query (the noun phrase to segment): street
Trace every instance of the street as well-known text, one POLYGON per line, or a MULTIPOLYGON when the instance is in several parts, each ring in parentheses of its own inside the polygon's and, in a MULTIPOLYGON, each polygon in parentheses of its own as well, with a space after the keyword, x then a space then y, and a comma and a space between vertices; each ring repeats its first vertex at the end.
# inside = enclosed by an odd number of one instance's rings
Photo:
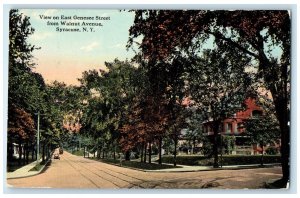
POLYGON ((277 179, 281 177, 281 167, 234 170, 201 171, 195 172, 146 172, 125 168, 103 163, 77 156, 72 155, 66 151, 60 156, 60 160, 56 159, 52 159, 51 165, 42 173, 38 175, 30 177, 17 179, 8 179, 7 181, 8 185, 19 188, 27 187, 42 188, 40 187, 61 188, 90 188, 113 189, 125 188, 154 189, 194 189, 207 188, 230 189, 242 189, 246 188, 251 189, 263 188, 265 182, 271 179, 277 179))

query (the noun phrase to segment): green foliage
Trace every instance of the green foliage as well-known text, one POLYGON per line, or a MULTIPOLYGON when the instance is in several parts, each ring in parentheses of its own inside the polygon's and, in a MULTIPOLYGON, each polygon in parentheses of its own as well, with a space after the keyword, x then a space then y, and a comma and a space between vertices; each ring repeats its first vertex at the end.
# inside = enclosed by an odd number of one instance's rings
MULTIPOLYGON (((231 156, 223 156, 222 164, 225 166, 228 165, 239 165, 256 164, 261 164, 261 156, 259 155, 252 155, 244 156, 235 155, 231 156)), ((271 163, 280 163, 281 161, 281 159, 279 155, 267 155, 265 156, 264 157, 264 163, 268 164, 271 163)))
POLYGON ((268 147, 266 150, 266 154, 269 155, 275 155, 279 153, 278 150, 278 148, 272 147, 268 147))
MULTIPOLYGON (((40 117, 40 139, 43 157, 46 155, 45 150, 51 149, 58 145, 63 135, 62 133, 63 121, 64 115, 79 107, 74 105, 78 103, 79 96, 74 87, 68 87, 62 83, 54 82, 53 85, 46 85, 41 74, 33 72, 34 64, 32 52, 38 48, 28 42, 28 38, 35 32, 31 26, 29 17, 19 13, 17 9, 10 10, 9 26, 9 60, 8 105, 8 144, 14 143, 25 144, 27 148, 25 152, 29 152, 36 143, 37 115, 39 111, 40 117)), ((10 149, 8 155, 9 163, 13 157, 10 149)))
MULTIPOLYGON (((122 166, 132 168, 147 170, 156 170, 172 168, 180 168, 180 166, 173 167, 175 166, 162 164, 147 163, 132 161, 122 161, 122 166)), ((120 165, 120 161, 119 160, 107 159, 102 159, 98 161, 118 165, 120 165)))
POLYGON ((119 129, 122 125, 124 121, 123 117, 128 110, 130 110, 130 105, 133 98, 137 92, 136 91, 141 84, 137 84, 136 80, 140 77, 136 75, 138 69, 133 66, 129 61, 120 61, 116 59, 112 63, 106 62, 107 71, 101 70, 99 72, 95 70, 86 72, 83 73, 83 77, 79 80, 81 83, 81 90, 85 95, 84 99, 85 103, 82 107, 82 114, 80 119, 82 127, 81 130, 87 137, 92 137, 98 140, 99 147, 104 147, 104 145, 109 145, 110 149, 115 149, 116 144, 119 137, 119 129))
POLYGON ((203 139, 203 145, 201 149, 201 152, 203 155, 211 157, 213 153, 213 145, 210 140, 206 137, 206 138, 203 139))
MULTIPOLYGON (((210 157, 204 156, 191 155, 185 156, 179 155, 176 160, 179 165, 188 165, 192 166, 205 165, 212 165, 212 159, 210 157)), ((173 156, 164 156, 162 157, 162 161, 163 163, 172 164, 173 162, 173 156)))
POLYGON ((250 59, 241 53, 234 53, 228 49, 224 52, 222 48, 218 48, 213 50, 207 50, 203 52, 203 56, 197 58, 195 63, 191 67, 191 72, 189 75, 188 80, 191 92, 192 100, 194 100, 196 108, 202 114, 202 118, 206 125, 209 125, 213 132, 213 151, 215 158, 215 162, 214 166, 218 166, 218 148, 219 144, 217 140, 217 136, 220 131, 220 127, 223 120, 231 116, 238 111, 242 109, 242 104, 248 96, 248 88, 251 83, 251 76, 244 71, 244 66, 250 64, 250 59))
POLYGON ((273 117, 269 115, 266 115, 262 116, 247 120, 245 123, 246 134, 250 136, 251 142, 252 143, 260 144, 261 146, 265 146, 269 143, 272 143, 276 141, 280 138, 280 130, 279 125, 276 119, 273 117))
POLYGON ((28 171, 40 171, 43 167, 49 163, 51 162, 47 162, 43 161, 44 162, 39 163, 31 169, 28 171))
POLYGON ((82 156, 84 155, 84 151, 82 150, 77 150, 72 152, 73 155, 82 156))
MULTIPOLYGON (((244 156, 240 155, 234 155, 230 156, 223 156, 222 159, 222 165, 224 166, 237 165, 243 165, 260 164, 261 162, 261 156, 259 155, 248 155, 244 156)), ((188 155, 190 156, 177 156, 177 161, 179 165, 202 166, 209 166, 213 165, 213 159, 205 156, 192 156, 188 155)), ((264 162, 268 164, 269 163, 280 163, 280 156, 276 155, 268 155, 264 156, 264 162)), ((164 164, 165 163, 173 163, 173 156, 163 156, 162 160, 164 164)))
POLYGON ((34 65, 32 61, 32 51, 36 48, 27 42, 28 37, 33 34, 34 30, 30 25, 29 18, 21 14, 16 10, 12 9, 10 12, 9 25, 10 23, 9 36, 9 66, 8 99, 8 142, 11 143, 18 141, 21 145, 25 139, 28 142, 32 142, 35 134, 34 127, 33 114, 40 104, 39 93, 44 89, 44 81, 40 74, 35 73, 31 71, 32 66, 34 65))
POLYGON ((220 121, 231 115, 233 115, 236 111, 241 109, 241 105, 247 97, 248 90, 247 89, 251 82, 250 75, 244 72, 244 66, 250 63, 248 58, 242 54, 234 53, 229 51, 225 52, 219 49, 214 50, 208 50, 204 52, 203 57, 199 57, 198 62, 192 65, 192 71, 188 79, 191 90, 192 99, 196 101, 198 110, 204 114, 203 117, 207 119, 212 119, 212 121, 220 121))
POLYGON ((9 46, 9 90, 8 88, 9 105, 14 104, 28 111, 32 111, 38 108, 40 103, 39 94, 43 89, 45 85, 44 81, 40 74, 35 73, 30 70, 34 65, 32 58, 32 53, 36 48, 27 42, 30 35, 34 34, 34 30, 30 25, 29 18, 19 13, 18 10, 11 10, 10 13, 9 46))
MULTIPOLYGON (((271 92, 276 112, 276 116, 279 122, 281 133, 282 155, 284 160, 282 161, 284 181, 289 181, 290 129, 288 125, 290 112, 290 81, 291 61, 290 57, 291 53, 291 13, 287 10, 258 10, 254 11, 238 10, 231 11, 219 10, 215 11, 209 10, 133 10, 135 13, 135 20, 129 31, 130 35, 128 43, 128 48, 133 45, 135 40, 141 36, 143 37, 142 41, 139 47, 141 53, 149 62, 154 61, 170 61, 179 54, 183 54, 193 63, 194 57, 201 53, 207 48, 206 41, 214 41, 214 48, 218 48, 225 52, 230 52, 233 56, 240 53, 245 57, 250 58, 253 65, 237 64, 236 69, 243 69, 251 71, 255 76, 258 84, 262 87, 266 87, 271 92), (273 52, 279 49, 283 50, 281 56, 273 52)), ((222 61, 224 58, 212 61, 222 61)))
POLYGON ((224 149, 225 154, 231 154, 235 147, 235 143, 236 139, 235 136, 222 136, 222 146, 224 149))

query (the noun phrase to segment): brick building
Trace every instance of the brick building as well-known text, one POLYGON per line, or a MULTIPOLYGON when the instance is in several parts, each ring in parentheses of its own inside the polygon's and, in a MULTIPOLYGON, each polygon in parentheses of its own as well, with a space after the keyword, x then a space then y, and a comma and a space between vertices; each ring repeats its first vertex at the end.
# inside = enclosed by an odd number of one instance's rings
MULTIPOLYGON (((243 133, 244 132, 243 123, 246 120, 252 117, 259 116, 263 115, 263 111, 260 107, 256 105, 255 100, 256 99, 249 98, 245 100, 246 109, 242 111, 239 111, 229 118, 226 118, 222 123, 221 129, 221 134, 224 135, 239 135, 243 133)), ((210 126, 210 122, 207 122, 203 124, 203 131, 209 135, 213 135, 213 132, 210 126)))
MULTIPOLYGON (((245 135, 245 133, 244 122, 248 119, 263 116, 264 113, 262 108, 257 105, 255 99, 251 98, 247 98, 245 101, 246 108, 245 109, 237 112, 231 117, 229 117, 222 121, 222 124, 220 128, 220 134, 223 138, 227 136, 228 137, 234 137, 235 144, 234 149, 229 153, 232 154, 259 154, 263 151, 262 150, 259 146, 255 144, 251 145, 249 139, 249 137, 245 135)), ((213 132, 210 126, 210 121, 203 123, 203 130, 208 136, 212 136, 213 132)), ((274 145, 268 145, 277 148, 281 145, 274 143, 274 145)))

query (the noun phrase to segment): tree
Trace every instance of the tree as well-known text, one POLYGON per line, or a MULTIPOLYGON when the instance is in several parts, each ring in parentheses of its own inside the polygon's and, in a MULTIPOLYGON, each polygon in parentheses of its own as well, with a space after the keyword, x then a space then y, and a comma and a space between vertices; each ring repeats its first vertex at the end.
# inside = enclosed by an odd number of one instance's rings
POLYGON ((33 141, 33 138, 35 134, 34 126, 34 122, 30 114, 14 105, 10 106, 9 107, 9 112, 10 112, 8 116, 8 145, 10 145, 8 148, 8 160, 12 160, 13 156, 12 143, 16 143, 16 141, 19 145, 19 163, 21 163, 22 155, 23 155, 22 151, 22 147, 23 142, 27 142, 28 145, 30 141, 33 141))
POLYGON ((234 11, 187 10, 178 10, 174 11, 166 10, 136 10, 134 24, 130 29, 130 35, 128 47, 132 45, 135 37, 143 36, 143 40, 139 46, 145 58, 155 60, 164 60, 169 59, 179 52, 184 51, 187 55, 199 52, 205 45, 205 41, 212 39, 219 47, 226 46, 241 52, 252 58, 252 61, 256 63, 255 67, 257 71, 256 75, 264 81, 266 88, 271 91, 276 111, 276 116, 280 124, 281 136, 281 144, 282 168, 283 176, 282 181, 285 185, 289 179, 289 171, 290 133, 288 124, 289 120, 290 104, 290 68, 291 34, 291 25, 290 14, 287 10, 245 11, 240 10, 234 11), (271 52, 277 49, 281 49, 283 55, 279 56, 271 52))
POLYGON ((95 70, 86 72, 83 73, 83 77, 80 79, 82 91, 89 96, 85 98, 86 104, 82 111, 83 113, 81 121, 83 131, 87 134, 93 134, 94 137, 101 138, 100 145, 102 149, 106 145, 113 144, 114 146, 113 150, 117 150, 115 149, 119 135, 119 130, 123 124, 122 116, 129 108, 130 102, 134 96, 136 87, 132 84, 136 68, 131 65, 128 61, 120 61, 116 59, 116 60, 110 63, 106 62, 107 71, 101 70, 99 72, 95 70))
POLYGON ((29 145, 34 143, 34 136, 35 132, 34 130, 33 114, 35 109, 37 108, 41 101, 38 96, 38 95, 44 88, 43 78, 38 74, 31 71, 34 64, 32 60, 32 53, 36 48, 27 42, 28 37, 34 33, 34 29, 32 28, 28 17, 18 12, 18 10, 12 9, 10 11, 9 26, 10 24, 9 33, 9 66, 8 99, 8 163, 11 159, 12 143, 17 142, 19 145, 20 154, 19 159, 21 160, 22 153, 21 148, 25 142, 25 149, 26 161, 28 162, 29 145), (18 140, 16 140, 16 136, 18 136, 18 140))
POLYGON ((201 127, 204 121, 203 115, 194 107, 193 106, 193 102, 190 102, 189 106, 192 106, 189 108, 190 114, 188 118, 186 134, 184 136, 189 142, 189 146, 191 146, 192 150, 192 154, 195 154, 197 150, 196 149, 196 144, 204 143, 207 137, 203 130, 203 127, 201 127))
POLYGON ((241 54, 237 53, 233 54, 229 52, 223 52, 217 49, 215 50, 209 50, 205 51, 202 58, 193 65, 193 72, 190 73, 189 84, 191 91, 191 95, 197 109, 203 113, 203 117, 206 118, 206 124, 209 125, 213 133, 213 140, 212 138, 213 145, 214 167, 218 167, 218 137, 221 133, 221 124, 223 120, 231 116, 242 108, 242 104, 247 97, 248 92, 247 88, 251 83, 251 79, 248 74, 244 72, 243 66, 249 64, 249 59, 241 54))
POLYGON ((21 14, 16 10, 12 9, 10 12, 9 25, 10 25, 9 32, 9 88, 8 97, 9 105, 14 104, 18 105, 20 107, 25 108, 25 110, 32 110, 31 105, 34 105, 33 100, 38 98, 35 97, 39 90, 44 84, 42 77, 38 74, 31 71, 35 63, 32 60, 32 53, 36 48, 27 42, 28 37, 34 33, 34 29, 32 28, 28 17, 21 14))
POLYGON ((245 124, 246 134, 250 136, 250 139, 251 143, 255 144, 259 144, 259 145, 262 149, 261 161, 261 165, 263 165, 263 161, 264 147, 269 143, 273 143, 279 140, 280 134, 280 130, 279 125, 276 119, 270 115, 261 115, 263 116, 255 117, 246 121, 245 124))
MULTIPOLYGON (((140 147, 141 152, 146 158, 146 149, 148 144, 149 152, 149 163, 151 163, 151 149, 152 145, 158 144, 159 160, 160 165, 161 163, 161 152, 162 140, 166 135, 167 126, 168 118, 168 112, 165 100, 160 99, 156 100, 157 98, 150 95, 139 95, 138 92, 132 103, 131 107, 128 111, 123 118, 124 118, 124 123, 120 129, 121 133, 121 137, 120 141, 121 147, 127 150, 131 150, 136 147, 140 147)), ((141 159, 142 161, 142 155, 141 159)))

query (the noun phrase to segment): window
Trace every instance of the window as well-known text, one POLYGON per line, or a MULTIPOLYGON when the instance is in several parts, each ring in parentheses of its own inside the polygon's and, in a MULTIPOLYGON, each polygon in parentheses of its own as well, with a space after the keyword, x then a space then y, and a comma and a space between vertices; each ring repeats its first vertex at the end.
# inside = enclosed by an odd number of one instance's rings
POLYGON ((245 127, 243 123, 244 122, 239 122, 238 124, 237 122, 237 129, 240 133, 245 127))
POLYGON ((262 116, 262 111, 258 110, 254 110, 253 112, 252 110, 252 117, 258 117, 262 116))
POLYGON ((227 123, 226 133, 227 131, 227 133, 231 133, 232 131, 232 123, 227 123))

